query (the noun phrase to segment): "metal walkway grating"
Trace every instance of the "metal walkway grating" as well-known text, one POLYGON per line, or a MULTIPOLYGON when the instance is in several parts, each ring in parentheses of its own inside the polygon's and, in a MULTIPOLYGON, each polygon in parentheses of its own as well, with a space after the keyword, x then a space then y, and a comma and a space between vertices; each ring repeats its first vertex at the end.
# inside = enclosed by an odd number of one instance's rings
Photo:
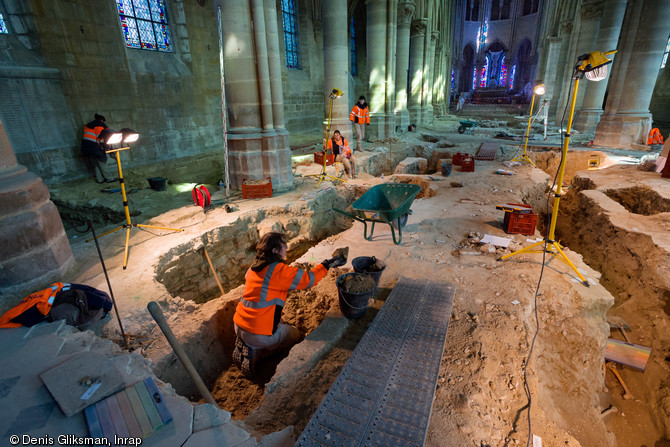
POLYGON ((298 440, 295 446, 420 446, 424 444, 455 291, 454 285, 401 278, 396 285, 298 440))

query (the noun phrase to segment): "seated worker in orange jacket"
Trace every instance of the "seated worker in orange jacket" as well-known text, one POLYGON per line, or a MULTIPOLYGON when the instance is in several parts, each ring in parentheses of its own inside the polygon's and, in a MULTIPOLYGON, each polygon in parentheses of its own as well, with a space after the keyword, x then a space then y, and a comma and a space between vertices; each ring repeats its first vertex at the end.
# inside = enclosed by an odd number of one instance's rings
POLYGON ((356 179, 356 161, 348 142, 341 134, 339 130, 335 130, 331 139, 328 139, 327 148, 332 151, 335 156, 335 161, 343 164, 348 175, 352 178, 356 179))
POLYGON ((264 235, 256 247, 257 252, 254 262, 245 275, 245 287, 242 298, 238 304, 233 320, 235 332, 237 336, 236 343, 233 353, 233 360, 247 377, 251 378, 254 374, 255 361, 277 351, 291 347, 301 338, 297 328, 281 321, 282 311, 289 291, 297 289, 306 289, 315 285, 325 277, 329 268, 344 265, 345 259, 337 257, 324 261, 309 272, 288 265, 283 262, 286 255, 287 245, 283 234, 272 232, 264 235))

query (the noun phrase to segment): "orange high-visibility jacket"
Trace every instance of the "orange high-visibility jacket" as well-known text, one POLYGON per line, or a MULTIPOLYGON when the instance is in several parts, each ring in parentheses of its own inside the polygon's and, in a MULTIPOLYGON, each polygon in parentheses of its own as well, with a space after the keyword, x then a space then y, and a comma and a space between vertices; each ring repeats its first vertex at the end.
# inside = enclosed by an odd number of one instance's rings
POLYGON ((22 326, 20 323, 13 322, 12 320, 35 306, 40 313, 45 316, 49 313, 53 304, 56 294, 65 287, 68 288, 70 284, 65 284, 58 282, 47 288, 31 294, 26 297, 17 305, 8 311, 0 317, 0 328, 14 328, 22 326))
POLYGON ((662 144, 665 142, 664 141, 663 137, 658 128, 652 128, 650 132, 647 143, 647 145, 658 144, 662 144))
POLYGON ((310 272, 275 261, 259 272, 249 269, 245 276, 245 288, 242 299, 238 303, 233 321, 238 327, 254 334, 265 335, 272 335, 275 328, 275 313, 281 311, 285 303, 288 291, 298 289, 305 289, 315 285, 326 276, 327 270, 321 263, 310 272))
POLYGON ((360 108, 358 104, 355 104, 350 114, 350 121, 361 124, 370 124, 369 112, 369 108, 367 106, 364 108, 360 108))
POLYGON ((97 139, 100 134, 105 128, 104 126, 88 127, 94 123, 100 123, 95 121, 84 126, 83 139, 97 143, 98 141, 97 139))
POLYGON ((351 149, 345 137, 341 137, 342 144, 338 145, 337 143, 333 144, 333 140, 332 138, 328 140, 327 147, 330 150, 334 152, 332 153, 336 156, 341 154, 348 158, 351 156, 351 149))

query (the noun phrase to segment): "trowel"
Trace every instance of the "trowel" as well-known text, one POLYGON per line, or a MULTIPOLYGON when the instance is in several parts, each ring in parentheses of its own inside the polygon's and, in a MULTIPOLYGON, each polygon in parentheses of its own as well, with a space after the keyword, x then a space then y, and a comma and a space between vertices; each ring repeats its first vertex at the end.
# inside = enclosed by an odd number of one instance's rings
POLYGON ((348 258, 349 247, 345 247, 343 248, 339 248, 334 251, 332 255, 333 258, 340 257, 344 259, 345 264, 348 258))

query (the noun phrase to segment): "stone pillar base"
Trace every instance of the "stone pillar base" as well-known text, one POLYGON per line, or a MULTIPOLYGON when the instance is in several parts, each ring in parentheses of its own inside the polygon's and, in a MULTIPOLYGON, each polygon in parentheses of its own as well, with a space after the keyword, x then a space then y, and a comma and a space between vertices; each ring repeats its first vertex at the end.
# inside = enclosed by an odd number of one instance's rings
POLYGON ((376 114, 370 117, 370 124, 368 127, 368 132, 373 135, 380 139, 395 136, 396 119, 395 115, 391 114, 376 114))
POLYGON ((3 291, 30 292, 43 288, 51 282, 68 280, 64 275, 74 263, 73 255, 56 206, 50 201, 48 189, 39 176, 27 171, 27 167, 16 165, 4 172, 0 172, 0 283, 3 287, 3 291))
POLYGON ((582 109, 576 113, 574 120, 574 124, 573 128, 584 134, 589 134, 594 135, 601 116, 603 112, 601 109, 582 109))
POLYGON ((432 123, 434 120, 434 112, 433 107, 432 105, 428 105, 424 107, 423 107, 421 111, 422 115, 422 123, 425 124, 432 123))
POLYGON ((606 147, 639 150, 640 146, 646 144, 647 139, 651 126, 652 115, 647 111, 646 113, 607 115, 602 115, 601 119, 598 125, 594 140, 595 145, 606 147))
POLYGON ((292 187, 292 175, 291 154, 288 142, 288 131, 281 129, 277 131, 261 132, 236 133, 231 132, 228 137, 230 176, 231 186, 237 189, 241 188, 242 183, 245 179, 258 180, 269 177, 272 181, 273 191, 284 191, 292 187))
POLYGON ((418 126, 419 125, 423 123, 422 118, 422 110, 420 106, 412 106, 408 107, 408 112, 410 119, 410 124, 414 124, 418 126))
POLYGON ((410 123, 410 117, 409 113, 406 109, 402 109, 404 110, 399 111, 396 116, 397 118, 397 124, 399 127, 399 132, 406 132, 410 123))

